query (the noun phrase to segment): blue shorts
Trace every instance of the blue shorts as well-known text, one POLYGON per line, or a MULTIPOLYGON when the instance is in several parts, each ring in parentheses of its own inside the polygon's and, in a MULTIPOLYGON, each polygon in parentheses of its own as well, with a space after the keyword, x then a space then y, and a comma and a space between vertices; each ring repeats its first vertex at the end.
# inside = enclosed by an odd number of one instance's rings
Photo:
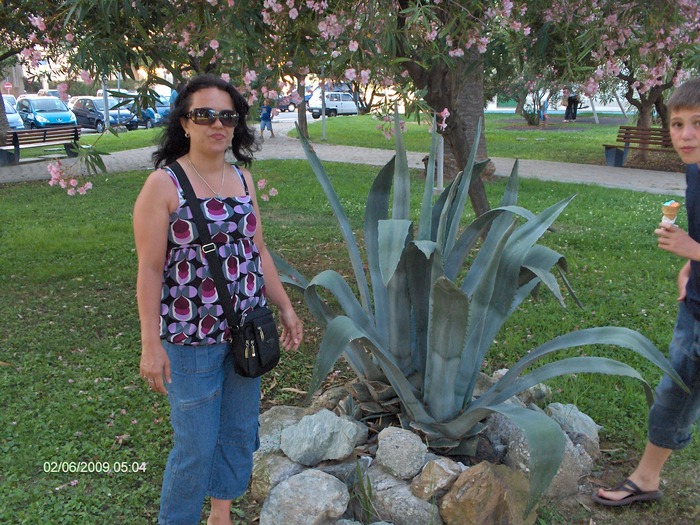
POLYGON ((253 453, 259 446, 258 421, 260 406, 260 378, 245 378, 235 374, 228 344, 195 346, 177 345, 162 341, 170 360, 172 383, 166 384, 171 411, 171 421, 174 431, 174 445, 167 461, 161 493, 161 504, 158 524, 163 525, 198 524, 206 495, 219 499, 236 499, 246 491, 252 473, 253 453))
POLYGON ((272 132, 272 121, 270 120, 261 120, 260 127, 260 131, 268 130, 272 132))
POLYGON ((672 341, 669 348, 669 361, 691 391, 687 394, 673 382, 669 376, 664 375, 657 388, 654 403, 649 414, 649 423, 648 436, 651 443, 659 447, 674 450, 684 448, 691 440, 693 427, 700 419, 700 322, 694 318, 683 303, 681 302, 672 341))

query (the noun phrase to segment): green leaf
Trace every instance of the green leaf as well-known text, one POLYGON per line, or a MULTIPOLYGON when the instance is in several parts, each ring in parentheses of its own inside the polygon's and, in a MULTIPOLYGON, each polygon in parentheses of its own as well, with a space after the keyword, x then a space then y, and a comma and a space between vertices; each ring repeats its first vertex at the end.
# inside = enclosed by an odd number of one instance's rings
POLYGON ((404 219, 408 220, 410 217, 410 176, 406 150, 404 145, 400 122, 400 116, 395 104, 394 118, 394 122, 396 145, 396 158, 394 178, 394 190, 392 216, 393 219, 404 219))
POLYGON ((437 144, 437 137, 436 116, 433 114, 433 123, 431 135, 431 143, 426 171, 426 177, 423 194, 417 239, 420 240, 430 240, 432 228, 432 212, 433 190, 435 182, 435 167, 437 144))
POLYGON ((309 162, 326 195, 340 227, 350 258, 363 307, 369 316, 373 315, 368 284, 358 246, 348 218, 325 170, 310 144, 296 123, 298 135, 309 162))
POLYGON ((400 260, 407 242, 411 239, 411 231, 412 223, 408 220, 400 220, 391 219, 379 221, 379 237, 378 241, 379 255, 379 259, 382 281, 386 285, 391 279, 400 260))
POLYGON ((527 441, 530 458, 529 466, 530 472, 529 478, 530 490, 525 516, 531 512, 540 496, 544 493, 559 469, 564 456, 566 445, 566 439, 564 433, 556 422, 544 414, 509 404, 486 407, 507 417, 523 430, 527 441))
POLYGON ((438 421, 446 421, 456 416, 462 408, 463 398, 455 396, 454 386, 465 344, 469 313, 469 299, 456 285, 442 276, 433 284, 430 305, 430 317, 428 347, 430 351, 427 356, 423 389, 423 397, 430 414, 438 421))

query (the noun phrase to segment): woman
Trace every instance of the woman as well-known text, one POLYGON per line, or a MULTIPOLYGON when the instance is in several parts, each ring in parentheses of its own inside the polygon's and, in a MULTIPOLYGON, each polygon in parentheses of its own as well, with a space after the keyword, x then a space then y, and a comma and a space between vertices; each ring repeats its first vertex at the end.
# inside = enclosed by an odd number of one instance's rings
POLYGON ((137 296, 142 335, 141 376, 153 390, 168 395, 175 443, 167 462, 161 494, 159 524, 196 525, 199 521, 204 497, 212 497, 208 525, 231 525, 230 502, 245 493, 252 470, 252 455, 258 444, 260 380, 236 375, 226 343, 228 327, 217 298, 211 296, 212 284, 206 258, 200 253, 197 234, 176 177, 166 165, 177 161, 184 170, 200 202, 224 265, 234 306, 238 311, 270 301, 277 307, 282 327, 280 341, 286 350, 297 350, 303 337, 303 328, 283 287, 264 241, 253 180, 249 172, 225 161, 226 150, 231 147, 236 160, 249 166, 256 135, 246 126, 247 103, 233 87, 219 77, 204 75, 193 78, 181 91, 158 150, 153 155, 156 169, 147 179, 134 207, 134 229, 138 261, 137 296))

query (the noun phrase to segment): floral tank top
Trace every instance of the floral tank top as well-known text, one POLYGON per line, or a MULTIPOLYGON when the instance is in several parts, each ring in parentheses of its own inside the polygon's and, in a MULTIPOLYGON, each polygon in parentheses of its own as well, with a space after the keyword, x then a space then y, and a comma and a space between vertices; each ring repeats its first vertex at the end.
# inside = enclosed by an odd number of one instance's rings
MULTIPOLYGON (((179 194, 179 206, 170 217, 161 303, 160 328, 161 338, 175 344, 192 345, 216 344, 228 339, 228 326, 214 282, 209 271, 207 259, 201 251, 201 242, 191 212, 176 176, 170 169, 165 168, 176 186, 179 194)), ((235 311, 244 311, 257 305, 266 303, 261 259, 253 238, 257 228, 257 220, 244 176, 238 167, 233 165, 245 188, 245 196, 224 198, 221 202, 214 198, 198 199, 213 241, 216 245, 235 311)))

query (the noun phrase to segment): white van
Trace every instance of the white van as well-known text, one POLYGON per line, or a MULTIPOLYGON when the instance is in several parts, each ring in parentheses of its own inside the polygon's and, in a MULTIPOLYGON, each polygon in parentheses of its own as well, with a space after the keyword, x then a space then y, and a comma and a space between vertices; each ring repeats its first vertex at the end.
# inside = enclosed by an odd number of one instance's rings
MULTIPOLYGON (((330 117, 338 115, 354 115, 358 114, 358 108, 352 94, 348 92, 332 92, 325 92, 325 99, 326 115, 330 117)), ((309 101, 309 109, 314 119, 320 118, 322 111, 321 91, 316 91, 309 101)))

